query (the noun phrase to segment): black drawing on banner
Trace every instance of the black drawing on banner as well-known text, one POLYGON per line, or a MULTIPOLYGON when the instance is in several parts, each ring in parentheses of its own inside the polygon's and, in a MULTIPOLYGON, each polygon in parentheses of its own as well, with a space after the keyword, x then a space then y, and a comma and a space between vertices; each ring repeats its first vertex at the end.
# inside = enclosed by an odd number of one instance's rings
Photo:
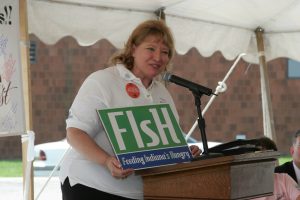
POLYGON ((17 87, 13 87, 12 88, 11 83, 10 81, 6 87, 3 85, 1 85, 0 92, 0 107, 4 105, 7 105, 9 102, 9 93, 12 91, 10 90, 17 89, 17 87))
POLYGON ((13 81, 12 77, 16 71, 15 65, 16 63, 16 59, 10 53, 9 58, 4 61, 4 71, 1 75, 0 73, 1 78, 0 87, 0 107, 8 104, 10 100, 10 93, 14 90, 18 88, 18 87, 12 85, 13 81))
POLYGON ((0 11, 0 24, 9 25, 13 24, 12 23, 11 19, 12 7, 11 5, 7 6, 4 6, 4 13, 1 13, 0 11))

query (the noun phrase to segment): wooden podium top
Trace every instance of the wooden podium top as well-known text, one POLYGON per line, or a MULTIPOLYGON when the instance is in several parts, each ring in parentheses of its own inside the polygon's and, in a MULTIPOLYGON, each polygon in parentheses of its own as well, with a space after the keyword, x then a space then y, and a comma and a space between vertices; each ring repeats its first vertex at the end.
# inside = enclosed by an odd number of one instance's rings
POLYGON ((280 154, 275 151, 264 151, 262 152, 258 152, 226 156, 204 156, 191 162, 140 170, 135 173, 142 176, 144 183, 144 195, 145 199, 231 199, 251 199, 251 198, 271 195, 273 191, 273 172, 277 158, 280 154))
POLYGON ((167 173, 184 170, 188 170, 198 168, 202 168, 215 166, 229 164, 236 164, 246 162, 257 162, 272 161, 276 160, 279 155, 280 155, 278 152, 274 151, 265 151, 261 152, 257 152, 237 155, 224 156, 220 155, 201 157, 189 163, 181 163, 167 166, 163 166, 154 168, 144 169, 136 171, 136 174, 143 176, 160 174, 167 173))

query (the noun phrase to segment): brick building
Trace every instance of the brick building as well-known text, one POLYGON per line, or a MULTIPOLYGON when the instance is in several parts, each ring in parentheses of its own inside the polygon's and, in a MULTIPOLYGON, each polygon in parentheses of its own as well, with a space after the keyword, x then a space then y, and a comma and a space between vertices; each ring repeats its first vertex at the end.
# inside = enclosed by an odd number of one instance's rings
MULTIPOLYGON (((29 36, 36 49, 36 59, 31 64, 32 109, 33 129, 36 134, 35 144, 59 140, 65 137, 65 120, 68 110, 79 87, 88 74, 99 69, 105 68, 109 57, 117 50, 108 41, 104 40, 99 41, 92 46, 84 47, 79 46, 75 39, 71 37, 65 37, 53 45, 46 45, 33 35, 29 36)), ((207 140, 227 142, 235 139, 237 135, 243 135, 247 138, 251 138, 263 136, 259 66, 240 61, 226 83, 228 88, 226 92, 218 96, 205 114, 207 140)), ((300 80, 287 78, 287 59, 281 58, 268 63, 271 97, 279 151, 288 152, 291 135, 299 128, 300 112, 300 80)), ((202 57, 196 49, 191 49, 186 55, 176 55, 173 61, 172 72, 175 74, 215 90, 217 83, 223 79, 233 62, 225 60, 221 53, 217 52, 210 57, 202 57)), ((175 101, 181 120, 180 124, 184 132, 188 132, 197 118, 193 95, 186 89, 173 84, 167 85, 175 101)), ((21 140, 19 136, 0 138, 0 159, 21 158, 21 140)), ((201 99, 202 104, 201 108, 204 109, 210 97, 204 96, 201 99)), ((200 133, 197 128, 192 136, 200 140, 200 133)))

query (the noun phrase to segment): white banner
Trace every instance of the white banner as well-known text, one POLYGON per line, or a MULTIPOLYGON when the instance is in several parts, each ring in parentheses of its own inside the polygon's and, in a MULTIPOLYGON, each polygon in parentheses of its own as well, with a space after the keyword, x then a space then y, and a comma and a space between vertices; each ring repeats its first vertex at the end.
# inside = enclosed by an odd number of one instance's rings
POLYGON ((20 43, 19 20, 19 0, 1 0, 0 3, 0 137, 3 136, 19 135, 25 133, 25 121, 24 106, 22 82, 20 56, 20 43))

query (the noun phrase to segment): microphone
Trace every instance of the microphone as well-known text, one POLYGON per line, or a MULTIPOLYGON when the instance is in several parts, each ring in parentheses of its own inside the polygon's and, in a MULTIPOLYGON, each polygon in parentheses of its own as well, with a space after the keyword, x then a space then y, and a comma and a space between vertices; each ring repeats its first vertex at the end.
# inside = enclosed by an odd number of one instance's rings
POLYGON ((163 80, 174 83, 176 84, 187 88, 193 92, 197 93, 198 94, 204 94, 208 96, 209 96, 214 93, 213 92, 212 89, 208 88, 192 82, 179 77, 168 72, 166 72, 163 76, 163 80))

